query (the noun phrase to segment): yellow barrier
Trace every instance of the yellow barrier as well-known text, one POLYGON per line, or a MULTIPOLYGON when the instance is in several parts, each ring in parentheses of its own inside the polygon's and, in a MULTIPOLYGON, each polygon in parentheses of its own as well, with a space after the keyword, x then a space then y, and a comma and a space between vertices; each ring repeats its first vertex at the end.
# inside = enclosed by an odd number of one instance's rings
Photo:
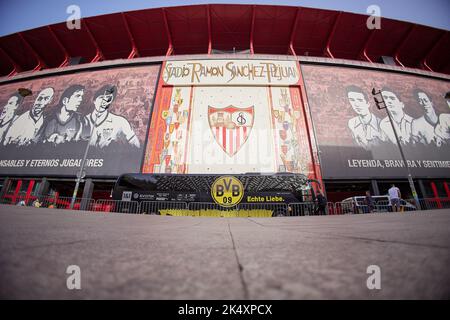
POLYGON ((209 209, 211 210, 193 210, 171 209, 161 209, 159 211, 162 216, 183 216, 206 217, 266 217, 272 217, 272 210, 264 210, 260 209, 254 210, 231 210, 227 211, 215 210, 209 209))

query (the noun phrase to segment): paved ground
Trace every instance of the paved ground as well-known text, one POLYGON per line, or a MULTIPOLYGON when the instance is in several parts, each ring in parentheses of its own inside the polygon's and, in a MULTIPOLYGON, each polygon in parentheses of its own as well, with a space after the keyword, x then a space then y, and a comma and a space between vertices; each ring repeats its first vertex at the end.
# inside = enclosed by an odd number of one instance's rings
POLYGON ((360 215, 283 218, 211 218, 171 217, 94 213, 20 207, 0 205, 0 298, 63 299, 302 299, 337 299, 354 298, 409 299, 450 298, 450 210, 445 210, 398 214, 392 213, 360 215), (77 264, 81 269, 81 290, 68 290, 66 286, 66 267, 77 264), (381 269, 381 290, 368 290, 366 285, 368 265, 378 265, 381 269))

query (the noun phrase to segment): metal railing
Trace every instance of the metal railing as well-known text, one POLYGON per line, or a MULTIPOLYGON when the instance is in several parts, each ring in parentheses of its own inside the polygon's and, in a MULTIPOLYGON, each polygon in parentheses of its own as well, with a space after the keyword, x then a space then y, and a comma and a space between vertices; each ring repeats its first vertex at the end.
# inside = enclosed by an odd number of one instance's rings
POLYGON ((111 212, 133 214, 135 214, 140 213, 139 208, 139 203, 136 201, 132 201, 110 200, 100 199, 95 201, 94 210, 92 211, 111 212))
MULTIPOLYGON (((293 216, 332 215, 359 214, 393 212, 392 207, 389 201, 385 200, 377 201, 371 208, 363 203, 349 202, 328 202, 324 208, 320 208, 315 202, 289 203, 244 203, 231 207, 223 207, 215 203, 193 202, 147 201, 143 202, 102 199, 76 198, 73 210, 80 210, 98 212, 112 212, 132 214, 150 214, 174 216, 200 216, 223 217, 260 217, 293 216)), ((49 195, 40 195, 20 193, 15 195, 7 194, 0 200, 2 204, 46 207, 47 208, 70 209, 71 197, 64 197, 49 195), (39 200, 39 206, 35 201, 39 200)), ((419 199, 421 210, 450 209, 450 198, 428 198, 419 199)), ((401 202, 400 212, 415 211, 414 199, 407 199, 401 202)))
POLYGON ((194 202, 190 202, 188 206, 189 215, 195 216, 208 217, 235 217, 239 216, 239 210, 238 206, 228 207, 223 207, 216 203, 194 202))
MULTIPOLYGON (((36 196, 36 200, 37 198, 41 204, 41 207, 53 208, 62 209, 70 209, 70 204, 72 197, 64 197, 42 196, 36 196)), ((76 198, 73 210, 94 211, 94 207, 95 201, 94 199, 86 198, 76 198)))
POLYGON ((242 203, 238 205, 239 217, 280 217, 289 215, 289 209, 287 204, 281 203, 242 203))
POLYGON ((188 206, 186 202, 172 202, 150 201, 146 201, 140 203, 139 213, 144 214, 170 215, 173 215, 170 213, 175 213, 180 210, 187 210, 188 206))
POLYGON ((318 212, 318 207, 315 203, 309 202, 305 203, 290 203, 289 206, 289 215, 292 216, 303 216, 316 215, 318 212))

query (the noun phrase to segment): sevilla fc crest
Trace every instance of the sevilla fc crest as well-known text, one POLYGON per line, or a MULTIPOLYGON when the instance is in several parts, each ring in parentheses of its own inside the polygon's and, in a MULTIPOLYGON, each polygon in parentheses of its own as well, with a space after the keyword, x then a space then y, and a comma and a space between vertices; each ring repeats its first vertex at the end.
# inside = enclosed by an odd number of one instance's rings
POLYGON ((247 140, 253 127, 254 111, 254 106, 246 108, 238 108, 231 105, 220 109, 208 106, 208 118, 209 124, 216 141, 229 156, 233 156, 240 150, 247 140))

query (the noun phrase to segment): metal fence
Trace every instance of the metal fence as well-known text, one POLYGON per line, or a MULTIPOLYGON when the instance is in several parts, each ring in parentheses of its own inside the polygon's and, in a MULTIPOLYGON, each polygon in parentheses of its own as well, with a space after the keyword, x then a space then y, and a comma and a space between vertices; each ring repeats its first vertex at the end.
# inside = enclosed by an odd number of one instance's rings
POLYGON ((240 212, 238 206, 226 207, 220 206, 219 204, 215 203, 196 202, 192 202, 188 204, 188 215, 204 217, 238 217, 240 212))
POLYGON ((304 216, 315 215, 319 213, 318 207, 315 203, 311 202, 306 202, 308 203, 293 203, 289 204, 289 215, 292 216, 304 216))
MULTIPOLYGON (((292 203, 288 204, 282 203, 244 203, 231 207, 223 207, 215 203, 193 202, 148 201, 144 202, 128 201, 82 198, 76 198, 73 210, 80 210, 106 213, 111 212, 134 214, 151 214, 173 216, 201 216, 224 217, 260 217, 293 216, 334 215, 378 213, 393 212, 392 207, 388 200, 377 201, 372 208, 363 203, 351 202, 328 202, 326 206, 321 208, 314 202, 292 203)), ((0 201, 3 204, 31 206, 35 206, 38 199, 40 207, 64 209, 70 209, 71 197, 63 197, 47 195, 28 195, 21 193, 17 195, 5 195, 0 201)), ((419 200, 421 210, 450 209, 450 198, 428 198, 419 200)), ((414 199, 407 199, 400 205, 400 211, 416 211, 414 199)))
POLYGON ((133 214, 141 213, 139 211, 139 203, 135 201, 127 201, 113 200, 109 200, 99 199, 101 200, 96 200, 93 211, 110 212, 133 214))
POLYGON ((247 216, 248 217, 278 217, 285 216, 289 215, 289 209, 287 204, 281 203, 243 203, 238 205, 239 216, 243 217, 247 216))
MULTIPOLYGON (((48 195, 38 195, 32 194, 20 193, 17 195, 7 195, 3 197, 0 201, 0 203, 13 205, 32 206, 50 208, 66 209, 70 209, 71 197, 64 197, 48 195)), ((86 198, 76 198, 74 205, 73 210, 80 210, 93 211, 93 208, 95 201, 94 199, 86 198)))
POLYGON ((139 213, 144 214, 170 215, 181 210, 187 210, 188 206, 186 202, 171 202, 151 201, 146 201, 140 203, 139 213))
MULTIPOLYGON (((70 205, 72 198, 70 197, 57 197, 57 198, 50 196, 37 196, 36 199, 38 199, 41 204, 41 207, 46 207, 62 209, 70 209, 70 205)), ((73 210, 94 211, 94 207, 95 201, 94 199, 86 198, 76 198, 74 203, 73 210)))
MULTIPOLYGON (((426 199, 419 199, 420 206, 422 210, 426 210, 443 209, 450 208, 450 198, 430 198, 426 199)), ((414 200, 409 199, 408 202, 414 203, 414 200)))

